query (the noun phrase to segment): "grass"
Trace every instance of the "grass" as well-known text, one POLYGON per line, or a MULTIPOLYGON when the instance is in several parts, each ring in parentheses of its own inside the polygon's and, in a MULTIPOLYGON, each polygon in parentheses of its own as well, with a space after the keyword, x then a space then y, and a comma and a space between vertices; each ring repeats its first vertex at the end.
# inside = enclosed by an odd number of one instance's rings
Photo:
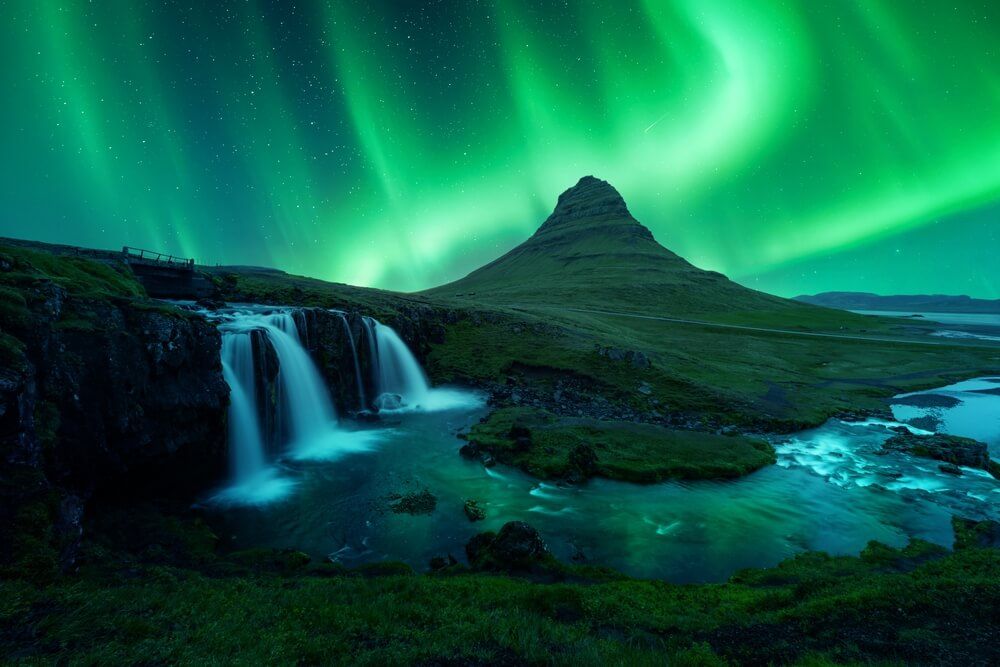
POLYGON ((42 587, 17 579, 0 580, 0 652, 12 663, 64 662, 90 664, 141 664, 316 663, 388 665, 419 664, 581 664, 585 665, 774 663, 815 664, 882 661, 891 664, 969 664, 990 662, 998 657, 996 606, 1000 599, 1000 559, 995 549, 968 548, 952 553, 919 541, 900 551, 874 543, 858 557, 831 557, 821 553, 805 553, 770 569, 741 571, 726 584, 684 585, 629 579, 573 579, 546 585, 508 576, 476 573, 455 565, 433 575, 416 575, 388 564, 356 570, 308 563, 296 552, 241 552, 196 566, 118 561, 103 552, 101 562, 42 587))
POLYGON ((64 288, 72 295, 84 297, 141 297, 146 295, 140 284, 126 271, 117 269, 106 263, 85 258, 53 254, 48 252, 20 247, 0 245, 0 257, 12 265, 12 271, 0 272, 0 284, 8 289, 28 287, 42 281, 50 281, 64 288))
POLYGON ((467 438, 481 450, 489 452, 501 462, 516 466, 537 477, 551 479, 602 477, 629 482, 652 483, 670 479, 714 479, 739 477, 774 462, 774 451, 768 443, 739 435, 727 436, 691 431, 675 430, 647 424, 561 417, 543 410, 520 408, 507 408, 494 411, 485 421, 474 426, 467 438))
MULTIPOLYGON (((885 410, 885 399, 901 392, 933 387, 1000 369, 1000 347, 953 345, 930 346, 912 343, 903 338, 896 342, 804 337, 777 333, 734 330, 566 311, 550 307, 473 315, 447 326, 445 342, 432 348, 427 365, 434 380, 506 384, 520 366, 550 369, 549 380, 575 378, 595 393, 645 413, 683 413, 706 422, 772 430, 792 430, 819 424, 830 416, 846 410, 885 410), (628 362, 610 360, 597 352, 603 346, 642 352, 652 362, 648 368, 638 368, 628 362), (647 396, 636 391, 644 382, 652 389, 647 396)), ((519 378, 536 385, 545 385, 545 377, 519 378)))

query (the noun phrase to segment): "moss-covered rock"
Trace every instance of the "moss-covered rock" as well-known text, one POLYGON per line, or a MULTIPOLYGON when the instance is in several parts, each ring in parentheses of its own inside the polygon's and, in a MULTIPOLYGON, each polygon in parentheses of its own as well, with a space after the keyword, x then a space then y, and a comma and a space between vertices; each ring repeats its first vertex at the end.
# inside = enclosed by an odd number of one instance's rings
POLYGON ((402 494, 393 494, 389 496, 391 512, 398 514, 408 514, 412 515, 427 514, 433 513, 437 505, 437 499, 429 490, 425 489, 417 492, 409 492, 402 494))
MULTIPOLYGON (((991 462, 987 445, 974 439, 944 434, 915 434, 908 431, 893 436, 884 443, 882 449, 886 452, 901 452, 945 462, 954 466, 963 466, 981 469, 993 473, 996 465, 991 462)), ((955 474, 953 470, 947 471, 955 474)))
POLYGON ((474 522, 484 520, 486 517, 486 512, 475 499, 469 499, 465 501, 463 508, 468 520, 474 522))

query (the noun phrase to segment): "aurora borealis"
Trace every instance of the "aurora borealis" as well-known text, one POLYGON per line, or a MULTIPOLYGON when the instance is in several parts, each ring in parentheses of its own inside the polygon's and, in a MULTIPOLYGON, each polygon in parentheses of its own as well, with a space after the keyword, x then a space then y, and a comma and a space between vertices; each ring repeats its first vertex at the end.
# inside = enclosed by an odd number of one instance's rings
POLYGON ((784 295, 832 290, 959 293, 1000 298, 1000 5, 989 1, 787 0, 623 0, 619 2, 528 2, 524 0, 374 3, 337 1, 3 0, 0 190, 4 204, 0 235, 112 248, 127 244, 195 256, 200 262, 268 265, 325 279, 404 290, 418 290, 455 278, 522 241, 544 219, 559 193, 586 173, 610 180, 661 243, 702 267, 721 271, 747 285, 784 295))

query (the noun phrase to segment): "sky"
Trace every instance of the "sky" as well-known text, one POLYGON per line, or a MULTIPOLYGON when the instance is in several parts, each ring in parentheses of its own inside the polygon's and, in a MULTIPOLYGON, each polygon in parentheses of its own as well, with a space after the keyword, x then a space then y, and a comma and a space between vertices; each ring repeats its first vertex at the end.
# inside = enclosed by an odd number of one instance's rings
POLYGON ((107 248, 130 245, 190 256, 205 264, 255 264, 341 282, 413 292, 455 279, 520 243, 544 220, 560 193, 588 173, 612 182, 659 242, 701 267, 722 272, 746 285, 785 296, 834 290, 1000 296, 1000 3, 988 0, 706 0, 348 2, 339 0, 0 0, 4 34, 0 44, 0 235, 107 248))

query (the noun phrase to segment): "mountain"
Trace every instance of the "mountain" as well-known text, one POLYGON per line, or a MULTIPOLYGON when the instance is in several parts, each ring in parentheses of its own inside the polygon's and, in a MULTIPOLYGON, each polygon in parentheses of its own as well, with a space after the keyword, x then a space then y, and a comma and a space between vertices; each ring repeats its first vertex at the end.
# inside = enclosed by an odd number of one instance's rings
POLYGON ((426 291, 431 296, 471 299, 477 302, 508 305, 540 304, 651 313, 676 316, 723 317, 735 311, 802 311, 800 304, 743 287, 716 272, 699 269, 658 243, 650 231, 633 217, 620 193, 610 183, 588 175, 559 196, 555 209, 530 238, 501 257, 454 282, 426 291))
POLYGON ((871 293, 851 292, 827 292, 814 295, 803 295, 795 297, 796 301, 832 308, 848 310, 865 310, 907 312, 907 311, 920 312, 980 313, 1000 314, 1000 299, 996 300, 975 299, 965 295, 892 295, 884 296, 871 293))

